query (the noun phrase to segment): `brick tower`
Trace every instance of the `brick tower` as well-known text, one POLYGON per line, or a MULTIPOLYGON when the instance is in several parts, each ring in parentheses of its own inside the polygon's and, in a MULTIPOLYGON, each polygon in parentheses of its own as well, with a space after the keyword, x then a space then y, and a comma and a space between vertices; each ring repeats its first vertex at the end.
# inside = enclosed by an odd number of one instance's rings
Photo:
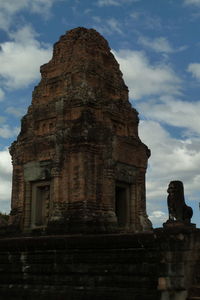
POLYGON ((17 139, 10 148, 13 162, 13 178, 10 226, 25 232, 42 231, 49 233, 132 232, 143 231, 151 229, 151 224, 146 215, 145 182, 145 173, 150 152, 138 137, 138 114, 128 101, 128 89, 123 80, 119 65, 110 51, 107 41, 93 29, 77 28, 66 32, 54 46, 53 57, 49 62, 41 67, 41 80, 38 86, 34 89, 32 103, 22 120, 20 133, 17 139))

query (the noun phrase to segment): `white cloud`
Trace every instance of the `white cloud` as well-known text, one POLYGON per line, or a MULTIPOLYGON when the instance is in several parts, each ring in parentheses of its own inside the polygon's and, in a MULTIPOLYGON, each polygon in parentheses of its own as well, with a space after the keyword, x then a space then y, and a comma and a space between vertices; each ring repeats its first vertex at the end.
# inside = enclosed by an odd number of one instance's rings
POLYGON ((187 71, 192 73, 192 76, 198 80, 200 80, 200 63, 192 63, 188 65, 187 71))
POLYGON ((167 196, 166 191, 168 184, 171 180, 180 180, 184 182, 191 200, 193 197, 193 193, 198 189, 197 182, 200 176, 200 138, 189 138, 184 140, 172 138, 166 130, 156 121, 142 121, 139 127, 140 136, 143 142, 147 144, 150 149, 152 154, 149 160, 149 164, 147 180, 147 191, 148 199, 156 200, 166 199, 167 196))
POLYGON ((139 20, 140 16, 141 18, 142 13, 138 11, 135 11, 131 13, 130 16, 132 19, 136 21, 139 20))
POLYGON ((191 5, 200 6, 200 0, 184 0, 184 4, 189 5, 191 5))
POLYGON ((153 39, 148 38, 143 36, 140 36, 138 40, 139 43, 144 46, 153 50, 157 52, 166 53, 170 53, 174 52, 174 50, 172 46, 171 46, 169 42, 165 37, 161 37, 153 39))
POLYGON ((5 121, 5 117, 1 116, 0 117, 0 123, 3 123, 5 121))
POLYGON ((115 18, 111 18, 106 20, 102 20, 100 17, 96 16, 94 16, 93 19, 98 25, 96 25, 94 26, 96 30, 100 32, 102 34, 106 34, 110 35, 115 33, 119 34, 123 34, 121 23, 116 19, 115 18))
POLYGON ((154 227, 156 227, 160 225, 165 222, 166 222, 167 218, 168 220, 168 216, 165 212, 157 210, 155 212, 154 210, 151 214, 150 216, 149 214, 149 219, 151 220, 154 225, 154 227))
POLYGON ((4 91, 0 88, 0 100, 1 102, 4 98, 4 94, 5 95, 4 91))
POLYGON ((3 172, 7 178, 7 176, 10 177, 12 170, 11 158, 9 152, 7 148, 2 151, 0 151, 0 171, 1 169, 0 177, 3 172))
POLYGON ((18 1, 9 0, 3 1, 5 0, 0 0, 0 28, 7 31, 8 30, 10 25, 15 22, 15 20, 14 16, 19 13, 19 12, 28 10, 31 13, 35 13, 40 14, 45 18, 49 17, 51 8, 57 2, 62 1, 64 0, 16 0, 18 1))
POLYGON ((8 34, 11 39, 17 43, 20 43, 25 46, 25 44, 30 42, 31 43, 35 43, 35 40, 37 36, 37 34, 32 27, 32 26, 27 24, 19 29, 20 30, 14 31, 10 31, 8 34))
POLYGON ((112 32, 116 32, 120 34, 122 34, 122 31, 120 27, 120 24, 116 19, 112 18, 108 20, 107 19, 107 23, 110 28, 112 32))
POLYGON ((48 17, 49 15, 50 10, 55 3, 57 2, 64 1, 62 0, 28 0, 29 3, 28 3, 32 12, 44 15, 48 17))
POLYGON ((163 26, 162 25, 162 19, 156 15, 153 15, 151 14, 147 11, 142 11, 140 10, 138 11, 134 9, 134 11, 130 12, 130 17, 135 21, 140 22, 139 24, 146 29, 151 29, 155 31, 159 31, 162 30, 163 26))
POLYGON ((6 15, 5 16, 1 10, 0 13, 0 29, 7 31, 9 27, 10 23, 9 17, 6 15))
POLYGON ((11 138, 16 136, 19 132, 19 128, 17 127, 15 127, 13 128, 6 124, 0 127, 0 137, 7 139, 5 138, 11 138))
POLYGON ((8 1, 1 0, 0 3, 0 28, 7 31, 9 27, 13 20, 13 16, 19 11, 28 5, 26 0, 21 0, 17 1, 7 0, 8 1))
POLYGON ((165 64, 151 64, 148 59, 144 53, 139 51, 125 50, 120 50, 118 51, 113 51, 114 54, 120 65, 120 69, 122 70, 127 85, 128 85, 130 93, 130 98, 140 99, 145 96, 156 95, 165 94, 163 95, 174 94, 179 94, 181 89, 181 81, 175 73, 171 67, 165 64))
POLYGON ((119 6, 120 5, 120 1, 118 0, 100 0, 97 2, 98 6, 102 7, 103 6, 119 6))
POLYGON ((93 10, 89 8, 84 10, 84 14, 88 15, 88 14, 92 13, 93 10))
POLYGON ((9 114, 13 115, 17 117, 21 117, 25 114, 25 110, 24 108, 9 106, 5 111, 9 114))
POLYGON ((102 19, 98 16, 93 16, 92 19, 97 23, 101 23, 102 19))
POLYGON ((124 4, 135 2, 139 2, 141 0, 98 0, 97 5, 101 7, 106 6, 120 6, 124 4))
POLYGON ((10 89, 14 89, 28 86, 31 83, 40 77, 39 70, 40 65, 48 61, 51 56, 51 51, 50 47, 42 44, 36 40, 34 32, 30 26, 26 26, 14 33, 9 34, 14 39, 12 40, 1 44, 0 59, 0 66, 1 64, 0 72, 1 80, 5 87, 10 89))
POLYGON ((185 135, 200 134, 200 117, 199 119, 200 111, 200 101, 193 102, 183 101, 173 97, 169 96, 162 96, 157 100, 150 100, 147 102, 142 102, 138 104, 139 110, 144 114, 146 118, 152 119, 163 123, 182 128, 184 128, 185 135))
POLYGON ((10 153, 9 155, 8 149, 4 149, 6 150, 0 151, 0 211, 2 211, 2 205, 1 204, 6 202, 9 203, 11 198, 11 183, 12 167, 10 153))

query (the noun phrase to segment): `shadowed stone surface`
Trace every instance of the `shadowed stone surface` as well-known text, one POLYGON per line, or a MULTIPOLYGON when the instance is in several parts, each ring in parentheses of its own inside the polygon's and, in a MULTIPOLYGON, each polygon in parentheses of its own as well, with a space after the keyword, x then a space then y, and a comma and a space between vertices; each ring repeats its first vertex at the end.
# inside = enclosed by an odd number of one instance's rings
POLYGON ((146 215, 145 182, 145 174, 150 151, 141 141, 138 136, 138 114, 128 101, 128 89, 125 84, 118 64, 111 52, 107 42, 99 33, 92 29, 78 28, 69 31, 54 45, 53 56, 49 62, 41 67, 41 81, 33 92, 32 103, 22 120, 21 131, 17 139, 10 148, 13 164, 12 210, 9 223, 11 231, 60 233, 121 232, 135 232, 151 230, 151 224, 146 215))
POLYGON ((26 300, 33 299, 44 300, 49 299, 90 300, 94 299, 103 300, 175 300, 198 299, 200 288, 200 278, 199 274, 200 258, 199 248, 200 244, 200 234, 198 229, 187 229, 167 230, 159 229, 151 233, 136 234, 92 235, 72 235, 33 237, 4 238, 0 240, 0 299, 21 299, 26 300))
POLYGON ((80 299, 91 300, 89 299, 107 300, 135 299, 154 300, 159 299, 160 292, 157 290, 158 258, 155 241, 152 234, 143 236, 110 235, 84 236, 60 236, 21 238, 9 239, 0 240, 0 295, 6 299, 55 299, 59 300, 64 299, 80 299))

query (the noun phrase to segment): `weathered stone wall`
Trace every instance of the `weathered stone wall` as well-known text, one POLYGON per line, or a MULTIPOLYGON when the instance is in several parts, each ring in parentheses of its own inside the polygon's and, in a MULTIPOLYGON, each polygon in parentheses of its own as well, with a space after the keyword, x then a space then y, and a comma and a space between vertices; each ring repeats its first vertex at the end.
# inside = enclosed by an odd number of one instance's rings
POLYGON ((200 254, 199 250, 200 246, 200 230, 195 228, 195 230, 185 227, 185 229, 176 228, 165 230, 156 230, 156 236, 159 243, 158 247, 160 256, 159 269, 158 288, 162 294, 161 300, 171 300, 200 299, 192 297, 200 297, 200 278, 198 275, 198 268, 200 261, 200 254))
POLYGON ((0 299, 43 299, 54 299, 59 300, 63 299, 74 300, 84 299, 111 300, 147 300, 166 299, 182 300, 186 299, 188 293, 198 293, 197 285, 199 273, 196 267, 200 262, 199 248, 200 244, 200 233, 198 229, 188 232, 179 231, 175 233, 160 229, 148 234, 120 235, 52 236, 5 238, 0 240, 0 299))
POLYGON ((34 90, 32 101, 26 115, 22 118, 21 131, 16 140, 10 148, 13 165, 13 177, 10 225, 13 231, 31 232, 37 230, 58 233, 87 233, 140 232, 151 230, 152 226, 146 214, 145 183, 145 174, 150 151, 142 142, 138 135, 138 126, 139 120, 137 112, 128 100, 128 89, 124 82, 119 66, 112 53, 106 40, 93 29, 77 28, 67 32, 54 46, 53 57, 49 62, 41 67, 41 81, 34 90), (125 200, 126 204, 123 208, 125 217, 116 212, 116 206, 121 203, 116 191, 120 188, 126 195, 125 200))

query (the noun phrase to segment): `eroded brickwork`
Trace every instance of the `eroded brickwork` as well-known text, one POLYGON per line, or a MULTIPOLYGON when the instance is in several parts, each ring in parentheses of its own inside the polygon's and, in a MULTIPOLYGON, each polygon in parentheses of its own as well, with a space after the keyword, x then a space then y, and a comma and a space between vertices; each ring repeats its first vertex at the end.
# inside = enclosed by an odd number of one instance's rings
POLYGON ((53 57, 49 62, 41 67, 41 80, 33 93, 32 103, 22 120, 21 131, 16 142, 13 143, 10 149, 13 161, 13 175, 12 206, 10 224, 23 231, 42 230, 49 232, 130 232, 150 230, 151 226, 146 214, 145 183, 145 174, 150 151, 141 141, 138 136, 138 114, 128 100, 128 89, 123 80, 119 65, 110 51, 107 41, 93 29, 77 28, 67 32, 54 46, 53 57))

